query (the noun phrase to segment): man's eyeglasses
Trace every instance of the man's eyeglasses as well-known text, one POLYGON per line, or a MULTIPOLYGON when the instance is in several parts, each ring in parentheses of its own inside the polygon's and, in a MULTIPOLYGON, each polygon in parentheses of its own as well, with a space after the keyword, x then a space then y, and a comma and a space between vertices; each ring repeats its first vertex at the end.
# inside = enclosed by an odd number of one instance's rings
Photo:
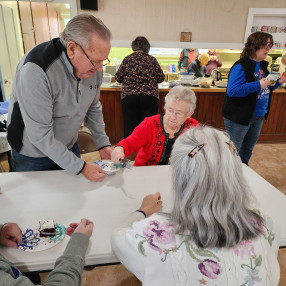
POLYGON ((264 47, 266 49, 270 49, 274 46, 270 43, 267 43, 264 47))
POLYGON ((81 45, 75 42, 76 45, 78 45, 86 57, 94 68, 100 68, 106 66, 110 63, 110 60, 107 58, 105 61, 104 59, 102 64, 94 64, 88 56, 84 50, 81 45))
POLYGON ((177 111, 175 111, 171 108, 167 108, 165 109, 166 113, 166 114, 171 115, 175 115, 177 117, 181 118, 185 116, 185 114, 181 112, 177 111))

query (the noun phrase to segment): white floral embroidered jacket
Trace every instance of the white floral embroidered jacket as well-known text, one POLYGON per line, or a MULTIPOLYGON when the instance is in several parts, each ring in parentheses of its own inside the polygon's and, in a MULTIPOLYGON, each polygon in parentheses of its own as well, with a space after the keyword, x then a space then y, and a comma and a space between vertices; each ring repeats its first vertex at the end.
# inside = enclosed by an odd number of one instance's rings
POLYGON ((146 219, 141 213, 136 212, 129 215, 126 222, 114 231, 111 240, 113 251, 124 265, 128 269, 135 274, 142 284, 148 286, 172 285, 184 286, 189 285, 228 286, 257 286, 278 285, 279 281, 280 273, 279 265, 277 259, 277 255, 279 244, 279 235, 270 219, 266 219, 265 230, 265 235, 251 241, 244 241, 232 248, 228 249, 224 248, 220 249, 201 249, 183 236, 179 235, 175 235, 175 226, 164 216, 159 214, 155 214, 146 219))

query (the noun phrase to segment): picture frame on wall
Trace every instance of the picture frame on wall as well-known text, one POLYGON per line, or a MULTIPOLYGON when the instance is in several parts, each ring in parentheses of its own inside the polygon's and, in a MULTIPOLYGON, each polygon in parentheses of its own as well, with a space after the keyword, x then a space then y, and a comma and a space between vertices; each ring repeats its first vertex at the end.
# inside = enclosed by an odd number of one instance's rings
POLYGON ((180 41, 183 42, 192 42, 192 32, 181 32, 181 34, 180 41))

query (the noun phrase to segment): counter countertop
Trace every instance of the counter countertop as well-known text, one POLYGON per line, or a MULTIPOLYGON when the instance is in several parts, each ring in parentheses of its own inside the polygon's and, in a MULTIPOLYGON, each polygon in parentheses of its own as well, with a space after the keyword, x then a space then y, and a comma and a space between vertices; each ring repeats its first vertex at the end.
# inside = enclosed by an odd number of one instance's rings
MULTIPOLYGON (((226 88, 221 88, 214 86, 213 88, 213 86, 209 88, 205 88, 193 86, 190 86, 190 88, 196 92, 202 92, 211 93, 213 92, 224 93, 226 92, 226 88)), ((122 89, 119 87, 109 87, 105 86, 100 88, 102 89, 100 90, 105 91, 119 91, 122 89)), ((286 93, 286 89, 280 88, 279 88, 275 90, 274 93, 286 93)), ((167 88, 168 87, 160 88, 159 86, 159 91, 167 91, 167 93, 170 89, 169 87, 167 88)))

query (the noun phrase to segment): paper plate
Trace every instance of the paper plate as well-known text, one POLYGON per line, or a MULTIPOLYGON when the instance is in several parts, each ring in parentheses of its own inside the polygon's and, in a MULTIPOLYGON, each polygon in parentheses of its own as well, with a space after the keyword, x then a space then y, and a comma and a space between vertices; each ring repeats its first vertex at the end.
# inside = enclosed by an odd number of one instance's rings
POLYGON ((223 88, 227 88, 228 82, 224 82, 220 81, 221 82, 215 82, 215 85, 218 87, 223 88))
POLYGON ((39 236, 39 230, 38 232, 39 227, 32 228, 28 228, 23 232, 22 233, 22 243, 18 245, 18 249, 28 252, 33 252, 42 251, 50 248, 53 247, 59 243, 64 239, 66 230, 64 226, 63 226, 58 223, 56 223, 56 235, 54 236, 42 237, 39 236))
POLYGON ((101 169, 105 171, 107 175, 113 175, 121 169, 120 166, 116 165, 113 161, 109 160, 97 160, 99 161, 95 161, 94 164, 98 165, 101 169))

